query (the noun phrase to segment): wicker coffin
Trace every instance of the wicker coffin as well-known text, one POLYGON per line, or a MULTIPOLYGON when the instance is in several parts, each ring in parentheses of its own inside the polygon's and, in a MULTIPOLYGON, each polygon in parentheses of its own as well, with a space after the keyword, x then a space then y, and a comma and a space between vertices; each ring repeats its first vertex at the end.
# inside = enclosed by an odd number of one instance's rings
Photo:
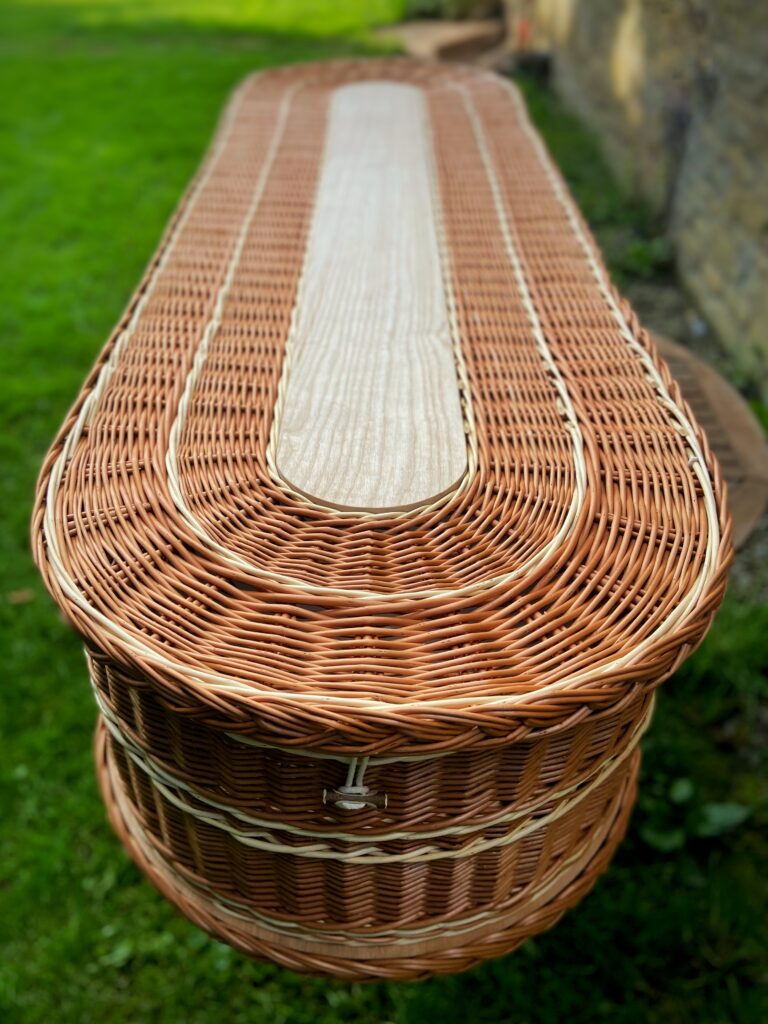
POLYGON ((253 76, 236 89, 212 146, 130 305, 56 439, 42 472, 34 525, 36 556, 51 593, 83 638, 99 712, 97 767, 112 823, 131 855, 161 891, 197 924, 244 951, 297 969, 356 978, 407 978, 462 969, 550 925, 590 888, 622 837, 635 789, 639 739, 650 721, 654 689, 700 641, 722 596, 730 546, 720 471, 669 373, 630 310, 612 288, 594 243, 509 82, 471 70, 388 58, 292 67, 253 76))

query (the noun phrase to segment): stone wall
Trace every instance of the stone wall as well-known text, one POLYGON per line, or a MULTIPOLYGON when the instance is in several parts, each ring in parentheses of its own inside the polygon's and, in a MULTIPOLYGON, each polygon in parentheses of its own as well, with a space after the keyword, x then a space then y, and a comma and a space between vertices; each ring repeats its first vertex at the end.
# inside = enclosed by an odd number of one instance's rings
POLYGON ((680 277, 728 349, 736 372, 768 394, 768 4, 763 0, 507 0, 511 38, 552 50, 555 84, 567 103, 596 131, 617 174, 630 189, 642 195, 667 221, 676 244, 680 277))

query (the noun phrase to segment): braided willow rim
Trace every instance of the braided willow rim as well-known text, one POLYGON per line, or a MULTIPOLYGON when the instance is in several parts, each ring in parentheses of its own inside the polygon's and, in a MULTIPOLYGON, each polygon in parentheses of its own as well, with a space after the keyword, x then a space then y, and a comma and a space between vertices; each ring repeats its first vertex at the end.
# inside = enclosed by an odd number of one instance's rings
MULTIPOLYGON (((250 77, 234 92, 207 158, 174 216, 153 262, 52 447, 41 474, 33 526, 35 555, 51 594, 84 639, 100 716, 99 769, 112 821, 129 851, 162 891, 203 927, 250 953, 301 969, 357 977, 413 977, 465 967, 549 925, 593 883, 623 832, 634 791, 638 743, 651 718, 654 690, 700 642, 722 597, 731 546, 721 471, 669 372, 630 309, 613 290, 595 244, 509 82, 474 70, 391 58, 287 67, 250 77), (281 473, 281 441, 297 417, 291 389, 300 372, 317 239, 340 96, 367 82, 352 104, 396 96, 402 112, 418 98, 420 211, 431 210, 432 284, 445 302, 444 335, 464 452, 429 498, 357 507, 292 484, 281 473)), ((343 427, 309 440, 320 458, 343 427)))

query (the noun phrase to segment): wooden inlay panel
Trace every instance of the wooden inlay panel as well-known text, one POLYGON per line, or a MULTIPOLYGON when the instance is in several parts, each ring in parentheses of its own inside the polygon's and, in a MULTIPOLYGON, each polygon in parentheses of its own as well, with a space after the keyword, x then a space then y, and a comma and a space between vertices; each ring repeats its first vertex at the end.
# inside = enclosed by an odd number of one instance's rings
POLYGON ((272 440, 276 470, 292 487, 320 503, 340 508, 373 510, 404 509, 428 503, 456 487, 467 469, 467 451, 448 306, 441 267, 436 200, 432 183, 430 125, 422 90, 408 84, 375 81, 346 85, 334 92, 315 209, 287 351, 272 440))

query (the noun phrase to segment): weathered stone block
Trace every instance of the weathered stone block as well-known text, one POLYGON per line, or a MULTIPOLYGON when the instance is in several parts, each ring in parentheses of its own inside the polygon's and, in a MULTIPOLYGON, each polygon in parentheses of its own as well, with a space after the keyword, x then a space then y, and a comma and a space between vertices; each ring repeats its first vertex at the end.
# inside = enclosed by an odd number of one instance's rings
POLYGON ((595 130, 620 180, 667 217, 677 249, 680 275, 742 370, 768 394, 768 176, 764 170, 768 164, 768 17, 764 4, 748 0, 678 3, 667 0, 507 0, 510 39, 518 38, 517 26, 525 18, 532 43, 553 50, 555 85, 572 108, 595 130))

